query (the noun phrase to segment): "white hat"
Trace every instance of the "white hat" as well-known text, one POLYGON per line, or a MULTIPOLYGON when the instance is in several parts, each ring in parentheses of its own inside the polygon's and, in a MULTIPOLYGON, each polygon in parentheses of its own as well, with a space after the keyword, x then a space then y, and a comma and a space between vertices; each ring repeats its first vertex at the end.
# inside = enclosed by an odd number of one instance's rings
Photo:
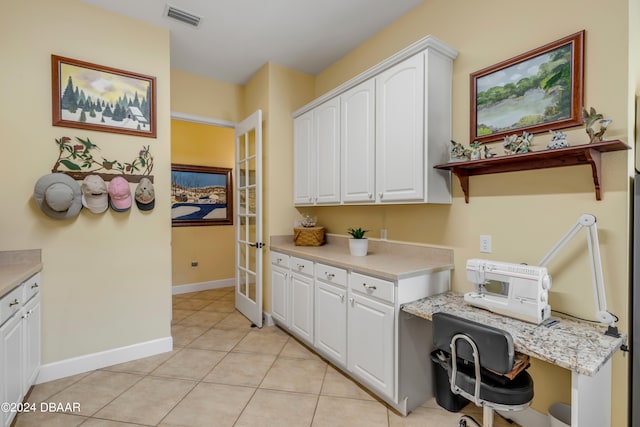
POLYGON ((108 208, 108 194, 107 185, 101 177, 97 175, 87 175, 83 181, 81 186, 82 190, 82 205, 87 208, 92 212, 97 214, 105 212, 108 208))
POLYGON ((52 218, 63 220, 72 218, 78 215, 82 208, 81 197, 81 190, 79 185, 74 179, 67 175, 62 173, 53 173, 41 177, 36 183, 34 189, 34 198, 37 204, 44 214, 52 218))

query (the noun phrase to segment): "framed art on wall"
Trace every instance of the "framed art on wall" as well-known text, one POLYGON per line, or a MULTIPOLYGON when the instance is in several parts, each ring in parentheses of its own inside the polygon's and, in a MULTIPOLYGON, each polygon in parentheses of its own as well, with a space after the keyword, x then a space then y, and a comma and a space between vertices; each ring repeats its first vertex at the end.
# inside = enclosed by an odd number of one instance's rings
POLYGON ((508 135, 521 132, 535 133, 581 125, 582 117, 584 82, 584 44, 585 30, 579 32, 474 73, 470 74, 471 88, 470 141, 487 142, 499 140, 508 135))
POLYGON ((232 177, 231 169, 223 168, 176 164, 171 164, 171 196, 172 226, 179 226, 233 225, 232 177))
POLYGON ((51 55, 52 77, 52 125, 59 126, 156 138, 156 118, 155 77, 148 76, 59 56, 51 55))

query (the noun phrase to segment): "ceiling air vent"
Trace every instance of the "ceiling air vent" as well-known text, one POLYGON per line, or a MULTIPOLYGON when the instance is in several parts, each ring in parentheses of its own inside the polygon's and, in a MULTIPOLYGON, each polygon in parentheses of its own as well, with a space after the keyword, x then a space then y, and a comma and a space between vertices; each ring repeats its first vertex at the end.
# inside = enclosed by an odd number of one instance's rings
POLYGON ((202 18, 198 16, 169 5, 167 5, 166 10, 166 16, 192 26, 197 27, 199 26, 201 19, 202 18))

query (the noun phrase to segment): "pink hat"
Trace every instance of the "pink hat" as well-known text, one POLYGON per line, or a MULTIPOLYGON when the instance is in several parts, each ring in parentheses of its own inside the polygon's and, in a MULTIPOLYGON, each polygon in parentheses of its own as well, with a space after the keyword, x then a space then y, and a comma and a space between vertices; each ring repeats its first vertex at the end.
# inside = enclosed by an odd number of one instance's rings
POLYGON ((110 205, 112 209, 118 212, 123 212, 129 210, 132 203, 131 192, 128 181, 124 177, 118 176, 112 179, 109 184, 108 189, 110 201, 110 205))

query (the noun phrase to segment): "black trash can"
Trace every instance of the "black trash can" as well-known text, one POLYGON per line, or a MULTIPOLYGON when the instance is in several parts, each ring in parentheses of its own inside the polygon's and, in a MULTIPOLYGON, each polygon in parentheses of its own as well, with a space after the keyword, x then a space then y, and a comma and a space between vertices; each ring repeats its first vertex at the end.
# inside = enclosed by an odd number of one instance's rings
POLYGON ((433 370, 435 378, 435 394, 438 405, 450 412, 458 412, 466 406, 469 402, 468 400, 460 395, 455 394, 451 391, 449 379, 449 369, 448 367, 450 355, 441 350, 436 350, 431 353, 431 358, 433 365, 433 370))

